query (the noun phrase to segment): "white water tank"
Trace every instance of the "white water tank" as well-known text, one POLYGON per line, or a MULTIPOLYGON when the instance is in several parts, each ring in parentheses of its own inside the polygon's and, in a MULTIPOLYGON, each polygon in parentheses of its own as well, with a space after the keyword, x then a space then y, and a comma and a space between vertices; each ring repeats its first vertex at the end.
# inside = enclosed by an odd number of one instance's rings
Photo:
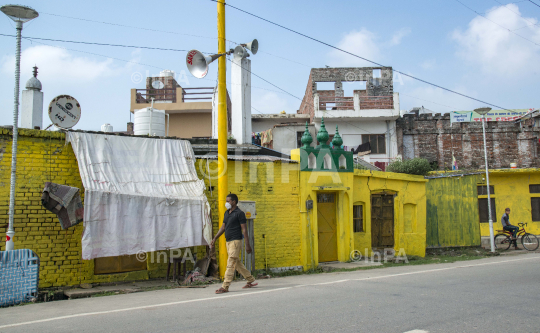
POLYGON ((108 123, 101 125, 101 131, 104 132, 113 132, 113 126, 108 123))
POLYGON ((175 72, 171 70, 164 70, 160 72, 159 76, 162 77, 173 77, 174 79, 175 73, 175 72))
POLYGON ((153 108, 149 107, 138 110, 135 110, 134 118, 134 134, 137 135, 166 136, 165 125, 165 110, 160 110, 153 108))

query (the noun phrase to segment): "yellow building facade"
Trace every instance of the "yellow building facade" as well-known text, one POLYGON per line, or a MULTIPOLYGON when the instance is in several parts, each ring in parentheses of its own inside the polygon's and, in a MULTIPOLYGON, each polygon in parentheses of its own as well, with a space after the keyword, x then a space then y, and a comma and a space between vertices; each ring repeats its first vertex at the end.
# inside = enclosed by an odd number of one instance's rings
MULTIPOLYGON (((263 156, 230 156, 228 163, 229 191, 238 195, 241 201, 256 201, 256 216, 253 223, 255 260, 255 269, 286 270, 306 270, 317 266, 320 262, 337 261, 348 262, 354 250, 371 253, 373 248, 393 248, 397 252, 403 249, 407 255, 425 255, 425 181, 422 177, 353 169, 349 156, 344 160, 339 158, 346 155, 340 150, 324 151, 334 158, 335 169, 303 170, 300 150, 296 150, 294 160, 288 160, 263 156)), ((125 258, 120 258, 107 266, 101 260, 82 260, 81 240, 83 224, 62 231, 56 216, 42 207, 40 200, 44 184, 49 181, 80 188, 83 201, 84 192, 76 158, 70 145, 65 145, 65 133, 20 129, 19 134, 14 226, 16 233, 14 239, 16 249, 26 248, 34 250, 40 258, 40 288, 55 287, 92 283, 141 280, 164 277, 168 268, 163 251, 148 253, 146 262, 135 266, 125 258)), ((5 235, 8 222, 9 194, 12 134, 10 129, 0 127, 0 234, 5 235)), ((196 160, 195 165, 200 179, 204 179, 207 196, 212 208, 213 232, 218 231, 217 200, 217 158, 207 157, 196 160)), ((204 247, 189 249, 200 257, 206 252, 204 247)), ((5 236, 0 240, 0 251, 5 249, 5 236)), ((324 167, 326 155, 320 154, 320 161, 324 167)))
MULTIPOLYGON (((516 225, 520 222, 527 223, 526 231, 536 235, 540 235, 540 169, 534 168, 526 168, 524 169, 508 169, 490 170, 490 185, 494 193, 491 197, 495 204, 494 212, 495 216, 493 217, 495 233, 502 228, 501 219, 506 207, 511 209, 510 220, 511 224, 516 225)), ((488 223, 480 223, 480 228, 481 236, 486 237, 490 235, 488 223)), ((486 186, 485 178, 481 174, 478 178, 478 186, 486 186)), ((478 198, 487 200, 487 194, 478 194, 478 198)))

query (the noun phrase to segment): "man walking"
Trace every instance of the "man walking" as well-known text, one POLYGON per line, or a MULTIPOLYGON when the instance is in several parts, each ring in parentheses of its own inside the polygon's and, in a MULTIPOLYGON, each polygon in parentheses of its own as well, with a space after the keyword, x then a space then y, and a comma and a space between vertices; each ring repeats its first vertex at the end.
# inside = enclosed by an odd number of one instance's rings
POLYGON ((501 219, 501 223, 503 227, 503 229, 511 232, 512 234, 512 240, 517 250, 517 246, 516 235, 519 230, 519 227, 511 225, 509 221, 510 208, 506 208, 505 211, 501 219))
POLYGON ((226 245, 228 256, 227 268, 225 273, 224 280, 221 288, 216 290, 216 294, 220 294, 228 292, 229 287, 234 277, 235 269, 247 280, 247 284, 243 288, 251 288, 257 286, 259 283, 254 283, 255 279, 242 263, 239 258, 240 252, 242 248, 242 237, 245 241, 246 251, 249 255, 252 251, 249 241, 247 230, 245 213, 237 207, 238 201, 237 195, 233 194, 229 194, 226 198, 226 205, 227 210, 225 213, 222 226, 211 242, 210 247, 213 248, 216 240, 225 232, 226 245))

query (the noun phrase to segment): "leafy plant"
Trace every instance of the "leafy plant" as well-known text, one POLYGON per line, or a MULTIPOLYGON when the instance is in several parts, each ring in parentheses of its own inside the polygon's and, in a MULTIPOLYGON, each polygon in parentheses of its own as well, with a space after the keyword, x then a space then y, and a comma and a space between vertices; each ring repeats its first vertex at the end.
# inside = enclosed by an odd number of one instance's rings
POLYGON ((413 158, 415 159, 404 160, 398 159, 392 162, 387 166, 386 171, 398 173, 402 173, 416 175, 426 175, 434 169, 427 159, 419 158, 413 158))

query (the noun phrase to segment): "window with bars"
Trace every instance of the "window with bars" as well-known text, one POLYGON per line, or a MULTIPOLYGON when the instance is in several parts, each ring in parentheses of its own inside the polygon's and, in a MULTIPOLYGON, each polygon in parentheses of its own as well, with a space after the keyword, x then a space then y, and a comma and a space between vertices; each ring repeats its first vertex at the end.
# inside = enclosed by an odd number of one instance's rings
POLYGON ((531 200, 531 205, 532 221, 536 222, 540 221, 540 197, 532 197, 531 200))
POLYGON ((533 185, 529 185, 530 194, 531 193, 540 193, 540 185, 538 184, 531 184, 533 185))
POLYGON ((364 228, 363 209, 363 205, 361 204, 357 204, 353 206, 353 224, 354 232, 365 232, 364 228))
MULTIPOLYGON (((489 222, 488 198, 479 198, 478 201, 479 215, 479 219, 481 223, 484 223, 489 222)), ((496 213, 495 198, 491 198, 491 204, 492 220, 493 222, 497 221, 496 213)))
MULTIPOLYGON (((477 191, 479 196, 482 195, 488 195, 487 190, 487 186, 477 186, 477 191)), ((494 186, 490 186, 490 195, 495 195, 494 186)))
POLYGON ((386 139, 385 134, 366 134, 362 135, 362 144, 369 142, 370 142, 371 148, 371 154, 386 154, 386 139))
POLYGON ((335 201, 335 194, 333 193, 318 193, 317 196, 317 203, 334 203, 335 201))

